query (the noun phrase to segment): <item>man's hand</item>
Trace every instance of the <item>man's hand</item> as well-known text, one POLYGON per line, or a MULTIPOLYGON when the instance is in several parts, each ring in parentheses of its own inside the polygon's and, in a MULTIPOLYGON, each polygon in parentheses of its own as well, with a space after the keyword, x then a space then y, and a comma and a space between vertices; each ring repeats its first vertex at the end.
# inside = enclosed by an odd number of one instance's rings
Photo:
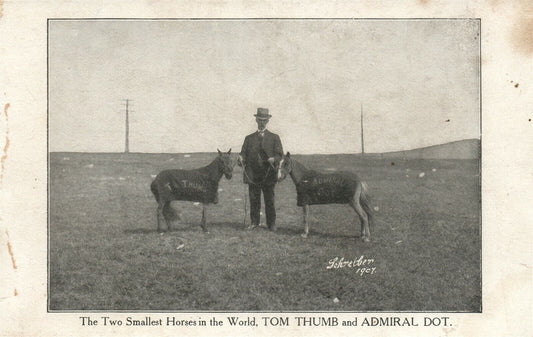
POLYGON ((270 157, 269 159, 268 157, 268 161, 270 164, 274 164, 275 160, 275 158, 274 157, 270 157))
POLYGON ((237 161, 238 166, 242 167, 243 165, 243 159, 241 155, 239 155, 237 161))

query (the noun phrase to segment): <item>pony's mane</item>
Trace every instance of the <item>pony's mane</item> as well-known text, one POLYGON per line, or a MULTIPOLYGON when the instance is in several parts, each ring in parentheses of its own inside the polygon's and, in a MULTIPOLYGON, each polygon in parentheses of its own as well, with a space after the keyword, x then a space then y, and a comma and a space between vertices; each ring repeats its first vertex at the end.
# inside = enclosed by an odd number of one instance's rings
POLYGON ((198 170, 203 172, 209 175, 219 179, 223 175, 222 170, 220 170, 221 165, 223 165, 223 156, 227 156, 230 157, 230 155, 226 153, 224 153, 216 156, 216 157, 212 162, 205 166, 198 169, 198 170))

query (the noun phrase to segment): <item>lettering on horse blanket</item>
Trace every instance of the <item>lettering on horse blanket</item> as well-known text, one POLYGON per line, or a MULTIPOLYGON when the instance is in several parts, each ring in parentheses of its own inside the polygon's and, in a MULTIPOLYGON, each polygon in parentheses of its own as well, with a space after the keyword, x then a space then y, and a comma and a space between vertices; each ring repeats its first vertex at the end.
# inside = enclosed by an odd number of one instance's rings
POLYGON ((200 202, 205 204, 214 203, 218 203, 218 188, 219 180, 210 180, 207 174, 203 174, 197 170, 165 170, 160 173, 154 181, 154 185, 164 181, 164 185, 158 189, 159 195, 164 200, 175 200, 200 202))
POLYGON ((329 204, 333 203, 346 204, 353 198, 356 188, 357 183, 359 180, 356 174, 349 172, 321 173, 313 170, 309 170, 303 175, 301 180, 296 184, 297 196, 297 206, 320 204, 329 204))

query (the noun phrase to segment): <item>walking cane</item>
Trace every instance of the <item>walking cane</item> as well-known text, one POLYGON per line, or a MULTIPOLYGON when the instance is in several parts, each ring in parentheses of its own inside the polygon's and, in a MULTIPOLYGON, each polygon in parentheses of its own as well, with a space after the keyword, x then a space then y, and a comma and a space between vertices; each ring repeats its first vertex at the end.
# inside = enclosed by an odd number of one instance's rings
MULTIPOLYGON (((248 205, 247 204, 247 197, 246 184, 242 184, 244 185, 243 197, 244 203, 244 212, 243 223, 243 227, 246 228, 247 209, 248 205)), ((244 162, 241 161, 239 166, 241 166, 243 170, 243 174, 245 174, 246 171, 245 170, 244 162)))
POLYGON ((246 228, 247 210, 247 197, 246 188, 246 184, 242 184, 245 186, 243 195, 244 203, 244 214, 243 223, 243 227, 246 228))

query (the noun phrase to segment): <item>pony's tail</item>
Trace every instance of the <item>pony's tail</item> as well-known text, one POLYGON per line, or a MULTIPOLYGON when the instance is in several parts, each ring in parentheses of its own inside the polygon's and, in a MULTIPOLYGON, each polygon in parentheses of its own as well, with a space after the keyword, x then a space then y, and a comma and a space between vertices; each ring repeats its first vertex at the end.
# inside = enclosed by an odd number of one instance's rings
POLYGON ((163 207, 163 211, 162 211, 164 218, 170 221, 180 220, 180 218, 176 211, 170 206, 170 203, 168 203, 163 207))
POLYGON ((368 187, 366 183, 365 182, 361 182, 361 186, 360 203, 363 209, 366 213, 368 217, 369 224, 371 224, 373 219, 373 212, 370 206, 370 200, 371 202, 370 196, 368 192, 368 187))
POLYGON ((151 188, 151 192, 152 192, 155 198, 156 202, 160 203, 159 202, 159 194, 156 181, 152 181, 150 188, 151 188))

